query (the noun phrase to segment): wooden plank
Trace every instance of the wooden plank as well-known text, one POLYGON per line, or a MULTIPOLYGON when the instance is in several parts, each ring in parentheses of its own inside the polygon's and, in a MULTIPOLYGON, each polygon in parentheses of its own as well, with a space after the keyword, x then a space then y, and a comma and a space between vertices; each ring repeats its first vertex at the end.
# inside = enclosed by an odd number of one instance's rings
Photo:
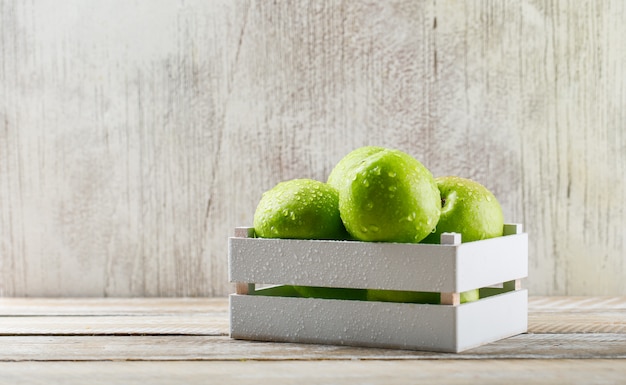
POLYGON ((214 313, 228 313, 228 298, 220 298, 0 298, 0 316, 8 315, 15 316, 40 315, 75 315, 79 316, 118 315, 149 315, 214 313))
POLYGON ((626 333, 626 310, 604 311, 585 310, 565 313, 554 311, 529 314, 529 332, 538 333, 626 333))
POLYGON ((551 312, 549 311, 560 312, 564 311, 567 312, 587 311, 600 310, 626 310, 626 296, 531 296, 529 299, 529 310, 533 312, 551 312))
POLYGON ((369 348, 359 348, 344 346, 285 343, 254 342, 234 340, 227 337, 202 336, 0 336, 0 361, 38 361, 61 360, 93 361, 112 360, 313 360, 342 360, 365 359, 391 360, 440 359, 552 359, 557 358, 596 359, 601 358, 626 359, 626 334, 526 334, 502 340, 457 354, 369 348))
POLYGON ((270 361, 218 362, 26 362, 12 363, 0 362, 0 384, 56 384, 73 385, 84 384, 87 377, 92 385, 111 384, 145 384, 158 385, 176 383, 183 383, 191 385, 208 383, 251 385, 264 384, 283 385, 296 383, 303 384, 333 383, 339 385, 350 385, 362 383, 388 385, 406 384, 407 382, 449 385, 473 383, 492 384, 525 385, 529 384, 546 385, 570 384, 577 385, 621 383, 626 376, 626 361, 601 359, 584 361, 555 359, 557 360, 497 360, 474 361, 452 360, 426 361, 324 361, 307 362, 297 361, 275 362, 270 361))
MULTIPOLYGON (((216 318, 208 324, 216 326, 220 325, 219 334, 228 334, 228 298, 194 299, 169 299, 165 298, 123 299, 110 298, 104 299, 45 299, 1 298, 0 303, 0 324, 18 326, 33 333, 46 334, 54 329, 45 322, 58 325, 59 330, 65 328, 65 332, 70 333, 61 323, 62 319, 53 316, 132 316, 157 317, 161 315, 191 315, 206 314, 216 318), (5 316, 22 316, 19 321, 5 316), (30 318, 25 316, 52 317, 50 318, 30 318)), ((529 301, 529 333, 598 333, 602 332, 623 333, 626 320, 626 297, 544 297, 530 296, 529 301)), ((140 327, 142 323, 150 324, 150 318, 132 320, 136 327, 140 327)), ((12 329, 16 334, 18 329, 12 329)))
POLYGON ((445 245, 314 240, 247 238, 231 237, 228 242, 229 278, 232 282, 240 282, 373 289, 448 292, 461 292, 526 277, 528 272, 528 235, 524 233, 465 243, 445 245), (489 266, 490 270, 481 267, 489 266))
MULTIPOLYGON (((136 314, 131 316, 104 316, 100 315, 91 317, 51 316, 40 315, 36 316, 0 317, 0 334, 4 335, 17 334, 45 335, 50 334, 108 334, 112 333, 135 334, 194 334, 227 335, 229 327, 228 314, 225 312, 200 315, 191 313, 187 315, 171 316, 160 316, 140 317, 136 314), (154 319, 162 320, 170 325, 167 329, 164 324, 154 325, 154 319), (88 324, 90 329, 85 329, 88 324)), ((528 333, 626 333, 626 311, 590 311, 584 312, 580 311, 575 313, 561 313, 557 311, 538 313, 529 312, 528 321, 528 333)), ((72 314, 76 311, 67 311, 72 314)))
POLYGON ((48 316, 0 317, 0 335, 135 335, 206 335, 211 336, 228 335, 229 319, 222 314, 185 314, 181 315, 153 316, 148 317, 130 316, 60 316, 48 316))
POLYGON ((529 297, 529 332, 540 333, 626 333, 626 297, 529 297))
POLYGON ((527 331, 527 290, 521 290, 490 297, 458 306, 381 302, 329 300, 314 298, 295 298, 255 295, 230 295, 231 314, 230 335, 235 338, 249 340, 318 343, 454 352, 461 351, 527 331))

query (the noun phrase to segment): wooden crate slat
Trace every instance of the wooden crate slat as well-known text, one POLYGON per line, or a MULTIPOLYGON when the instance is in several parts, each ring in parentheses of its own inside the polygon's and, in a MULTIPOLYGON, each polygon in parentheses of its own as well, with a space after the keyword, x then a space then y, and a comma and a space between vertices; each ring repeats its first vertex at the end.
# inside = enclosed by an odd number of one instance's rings
POLYGON ((527 254, 527 234, 518 234, 503 237, 457 245, 433 245, 361 242, 242 238, 233 237, 229 239, 229 274, 231 282, 241 282, 353 288, 374 288, 378 289, 446 292, 460 292, 526 277, 528 273, 527 254))

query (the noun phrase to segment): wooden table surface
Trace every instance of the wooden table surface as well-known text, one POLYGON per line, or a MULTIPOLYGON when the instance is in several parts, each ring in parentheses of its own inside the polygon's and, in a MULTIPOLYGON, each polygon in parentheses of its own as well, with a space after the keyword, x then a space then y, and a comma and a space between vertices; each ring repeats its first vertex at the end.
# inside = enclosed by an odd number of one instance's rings
POLYGON ((8 298, 0 299, 0 384, 83 384, 146 383, 155 384, 176 383, 299 384, 393 384, 400 383, 459 384, 463 383, 486 384, 626 384, 626 297, 530 297, 529 302, 529 329, 527 333, 457 354, 319 345, 239 341, 228 338, 228 299, 30 299, 8 298))

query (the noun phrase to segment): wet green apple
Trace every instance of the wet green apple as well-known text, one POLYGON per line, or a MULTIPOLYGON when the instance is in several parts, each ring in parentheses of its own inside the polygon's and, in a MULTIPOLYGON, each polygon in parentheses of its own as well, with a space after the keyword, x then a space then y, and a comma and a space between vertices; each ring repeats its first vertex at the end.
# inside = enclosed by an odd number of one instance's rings
POLYGON ((460 302, 463 303, 475 301, 479 299, 480 298, 480 294, 479 289, 474 289, 464 292, 460 293, 460 302))
POLYGON ((400 242, 415 243, 420 241, 433 231, 439 218, 441 207, 439 191, 429 170, 420 162, 408 154, 395 149, 376 148, 372 149, 361 149, 362 153, 354 158, 339 162, 340 168, 336 175, 342 175, 332 182, 339 190, 339 209, 341 218, 348 232, 357 240, 366 241, 400 242))
MULTIPOLYGON (((441 295, 437 292, 420 292, 406 291, 384 290, 368 290, 367 295, 367 300, 373 301, 394 302, 410 303, 433 304, 439 304, 441 295)), ((460 293, 460 302, 463 303, 474 301, 479 299, 479 289, 475 289, 460 293)))
POLYGON ((257 236, 264 238, 324 239, 344 239, 348 237, 340 217, 338 204, 339 198, 337 190, 326 183, 310 179, 294 179, 279 183, 271 189, 264 193, 256 208, 253 225, 257 236))
POLYGON ((340 190, 349 183, 353 174, 353 170, 364 160, 371 155, 386 149, 378 146, 363 146, 352 151, 343 157, 334 167, 328 177, 327 182, 330 185, 334 187, 339 191, 340 190))
POLYGON ((311 298, 338 299, 351 300, 366 300, 367 290, 363 289, 334 288, 325 287, 303 286, 293 286, 294 290, 302 297, 311 298))
POLYGON ((434 232, 424 239, 423 243, 439 243, 441 234, 445 232, 455 232, 461 234, 462 242, 469 242, 502 236, 503 230, 503 214, 501 206, 492 192, 478 182, 468 179, 455 176, 446 176, 435 179, 441 195, 441 215, 434 232))
POLYGON ((379 290, 369 289, 367 293, 367 300, 372 301, 392 302, 411 303, 434 304, 440 304, 440 293, 436 292, 421 292, 407 291, 385 290, 379 290))

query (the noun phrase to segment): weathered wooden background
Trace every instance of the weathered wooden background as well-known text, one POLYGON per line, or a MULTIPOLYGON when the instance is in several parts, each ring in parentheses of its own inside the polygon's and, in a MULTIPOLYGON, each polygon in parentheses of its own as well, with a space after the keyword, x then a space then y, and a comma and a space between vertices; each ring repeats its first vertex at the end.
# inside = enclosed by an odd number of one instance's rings
POLYGON ((529 287, 531 294, 626 294, 626 133, 626 5, 622 0, 412 1, 238 1, 170 0, 104 1, 0 0, 0 296, 219 296, 232 291, 227 279, 227 238, 237 225, 250 225, 260 194, 282 180, 304 176, 324 180, 335 162, 355 147, 371 144, 400 148, 419 158, 435 175, 454 174, 474 178, 491 188, 502 203, 507 222, 523 222, 531 238, 529 287))

